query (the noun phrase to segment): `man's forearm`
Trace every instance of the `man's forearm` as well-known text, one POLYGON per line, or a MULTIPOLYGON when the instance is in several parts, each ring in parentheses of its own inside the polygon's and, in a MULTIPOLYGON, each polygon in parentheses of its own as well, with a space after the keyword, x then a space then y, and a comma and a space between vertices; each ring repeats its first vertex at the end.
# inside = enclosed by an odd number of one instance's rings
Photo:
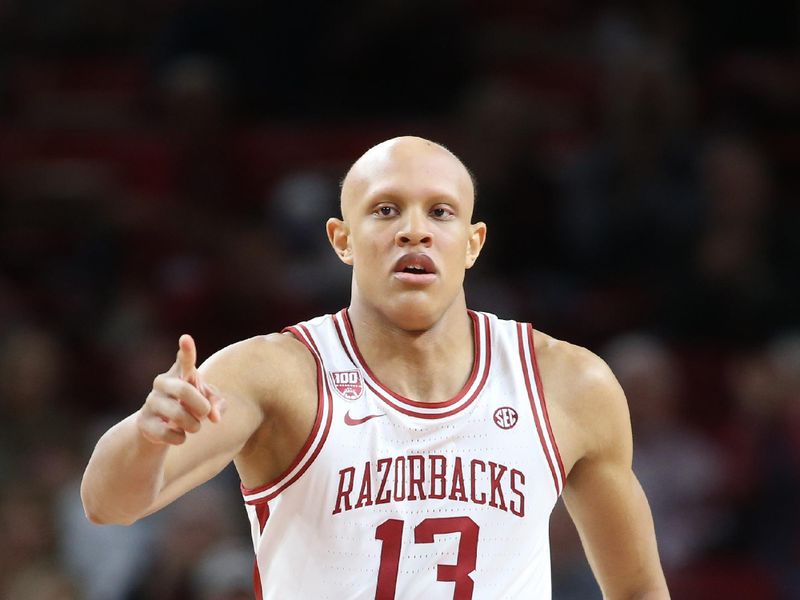
POLYGON ((164 461, 169 446, 151 443, 141 435, 136 424, 137 413, 134 413, 104 434, 98 442, 86 468, 81 486, 81 495, 86 516, 93 522, 100 524, 130 524, 145 515, 157 497, 163 482, 164 461))
POLYGON ((670 595, 666 585, 646 591, 637 593, 626 599, 627 600, 670 600, 670 595))

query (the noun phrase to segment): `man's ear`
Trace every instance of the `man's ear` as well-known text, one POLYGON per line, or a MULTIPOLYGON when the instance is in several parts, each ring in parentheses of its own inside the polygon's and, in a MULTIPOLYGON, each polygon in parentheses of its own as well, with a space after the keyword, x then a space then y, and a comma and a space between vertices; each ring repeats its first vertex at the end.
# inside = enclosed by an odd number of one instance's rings
POLYGON ((346 222, 337 218, 329 218, 326 224, 326 229, 330 243, 340 260, 346 264, 352 266, 352 252, 350 246, 349 227, 346 222))
POLYGON ((467 241, 466 266, 467 270, 473 266, 477 259, 485 242, 487 229, 486 224, 481 222, 470 225, 471 231, 470 235, 467 241))

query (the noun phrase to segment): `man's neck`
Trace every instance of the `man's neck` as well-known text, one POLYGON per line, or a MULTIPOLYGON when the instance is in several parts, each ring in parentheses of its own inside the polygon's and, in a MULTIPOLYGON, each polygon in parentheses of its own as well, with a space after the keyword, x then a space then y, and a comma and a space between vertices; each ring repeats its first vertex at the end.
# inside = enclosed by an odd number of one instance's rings
POLYGON ((364 308, 357 303, 353 303, 348 311, 357 343, 363 359, 380 382, 394 392, 411 400, 426 402, 440 402, 448 400, 458 394, 468 379, 474 364, 474 327, 463 301, 452 306, 428 329, 421 331, 406 331, 381 314, 364 308))

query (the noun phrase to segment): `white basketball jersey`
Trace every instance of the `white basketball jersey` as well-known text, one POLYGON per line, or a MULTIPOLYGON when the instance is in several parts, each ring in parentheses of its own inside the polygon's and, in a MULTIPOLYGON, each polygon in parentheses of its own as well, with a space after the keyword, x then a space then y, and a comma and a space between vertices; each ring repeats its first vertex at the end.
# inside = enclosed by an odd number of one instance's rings
POLYGON ((360 355, 346 309, 288 328, 313 353, 318 369, 318 413, 310 437, 292 466, 279 478, 257 489, 242 488, 256 555, 255 585, 257 598, 490 599, 506 598, 550 599, 549 517, 566 479, 548 418, 533 347, 532 326, 503 320, 489 314, 469 311, 474 325, 475 360, 471 375, 462 390, 449 401, 430 403, 406 399, 383 386, 360 355))

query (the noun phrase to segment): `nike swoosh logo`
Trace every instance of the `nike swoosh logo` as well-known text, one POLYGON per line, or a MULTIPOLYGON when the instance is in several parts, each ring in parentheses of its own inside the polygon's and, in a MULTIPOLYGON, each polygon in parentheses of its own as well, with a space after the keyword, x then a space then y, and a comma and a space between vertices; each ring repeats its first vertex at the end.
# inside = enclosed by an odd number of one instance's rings
POLYGON ((385 414, 377 414, 367 415, 363 417, 359 418, 352 418, 349 414, 349 410, 345 415, 344 420, 345 424, 349 426, 354 426, 362 424, 374 418, 378 417, 385 416, 385 414))

